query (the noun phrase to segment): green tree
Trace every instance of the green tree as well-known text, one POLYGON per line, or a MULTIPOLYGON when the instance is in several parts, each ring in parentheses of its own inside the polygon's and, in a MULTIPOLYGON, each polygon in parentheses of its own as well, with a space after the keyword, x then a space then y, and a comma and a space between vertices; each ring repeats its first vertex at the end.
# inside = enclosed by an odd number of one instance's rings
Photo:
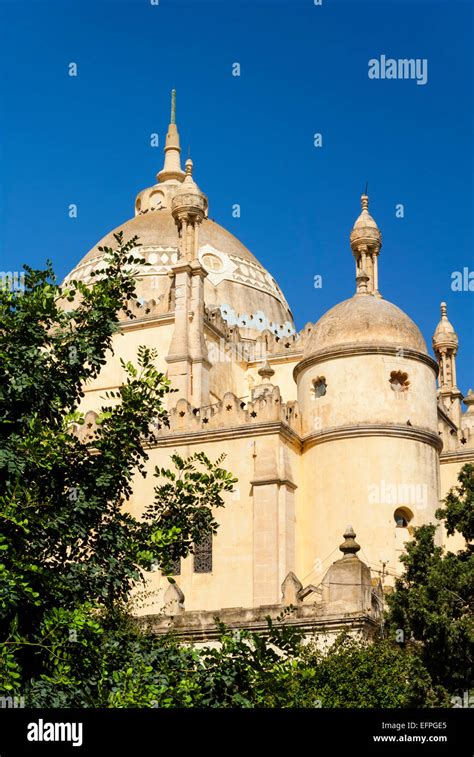
POLYGON ((435 691, 430 676, 424 667, 418 651, 410 648, 401 650, 399 645, 386 639, 378 637, 371 640, 355 638, 343 632, 329 649, 322 649, 316 642, 303 647, 292 681, 295 705, 344 708, 360 708, 427 707, 443 704, 439 692, 435 691))
POLYGON ((24 292, 0 290, 0 692, 20 689, 26 681, 44 673, 65 681, 72 666, 70 656, 79 652, 86 638, 102 633, 100 617, 112 618, 129 598, 131 590, 143 577, 143 571, 156 567, 167 573, 175 556, 187 556, 193 544, 217 528, 213 510, 223 505, 222 492, 232 490, 234 478, 220 466, 199 453, 185 460, 173 456, 175 471, 156 470, 155 500, 145 504, 144 518, 137 520, 123 508, 131 492, 133 475, 147 476, 147 445, 154 442, 153 429, 157 422, 168 422, 162 399, 171 389, 168 380, 154 368, 155 351, 140 347, 136 366, 122 361, 125 379, 118 391, 109 393, 94 428, 84 429, 84 417, 78 410, 85 384, 97 377, 113 347, 113 336, 118 332, 121 311, 132 317, 129 305, 136 298, 133 266, 144 262, 132 253, 138 242, 134 238, 125 244, 121 233, 116 235, 117 249, 103 248, 107 265, 89 288, 76 280, 61 288, 56 282, 51 268, 39 272, 26 267, 24 292), (88 433, 80 436, 76 432, 80 427, 88 433))
POLYGON ((472 686, 474 628, 473 617, 474 559, 473 547, 468 542, 473 537, 474 513, 474 465, 465 465, 458 476, 459 486, 452 488, 445 500, 445 506, 437 511, 436 516, 445 522, 448 534, 461 533, 466 541, 465 548, 455 553, 436 546, 435 537, 438 526, 424 525, 414 530, 414 539, 407 544, 406 552, 401 558, 404 564, 404 574, 396 581, 395 590, 388 598, 389 612, 387 628, 392 637, 401 639, 405 642, 418 644, 424 665, 429 672, 435 685, 442 687, 453 695, 472 686))

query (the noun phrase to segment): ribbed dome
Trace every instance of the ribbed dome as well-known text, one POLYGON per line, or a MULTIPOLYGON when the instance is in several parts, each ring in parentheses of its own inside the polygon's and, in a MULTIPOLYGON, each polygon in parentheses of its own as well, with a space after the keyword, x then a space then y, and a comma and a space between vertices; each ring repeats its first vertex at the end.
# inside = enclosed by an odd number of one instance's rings
POLYGON ((427 348, 421 332, 411 319, 400 309, 390 302, 379 297, 370 295, 354 295, 353 297, 338 304, 323 315, 312 329, 306 343, 304 358, 326 349, 348 344, 373 345, 386 345, 404 348, 410 348, 426 354, 427 348))
MULTIPOLYGON (((199 257, 208 274, 205 283, 205 301, 207 306, 220 308, 224 318, 231 326, 235 323, 262 331, 265 327, 282 336, 295 332, 291 312, 282 292, 269 272, 265 270, 252 253, 232 234, 210 219, 204 219, 199 229, 199 257)), ((136 235, 142 246, 136 250, 136 255, 142 257, 150 264, 139 269, 137 279, 137 294, 142 299, 163 303, 163 313, 167 310, 167 302, 171 282, 168 273, 177 261, 178 249, 178 232, 169 207, 140 214, 118 226, 101 240, 90 250, 67 277, 66 281, 73 278, 92 284, 91 272, 103 267, 103 254, 97 250, 99 246, 116 247, 115 233, 123 230, 125 242, 136 235)))
MULTIPOLYGON (((176 225, 169 208, 162 209, 145 213, 134 217, 121 224, 107 234, 83 257, 74 270, 77 271, 103 255, 97 250, 98 246, 116 247, 116 241, 113 235, 123 229, 125 241, 134 236, 138 236, 140 244, 144 247, 153 246, 168 247, 178 250, 178 235, 176 225)), ((226 254, 233 254, 244 260, 248 260, 261 267, 258 261, 250 251, 234 236, 220 225, 209 219, 205 219, 200 228, 200 245, 213 244, 226 254)))

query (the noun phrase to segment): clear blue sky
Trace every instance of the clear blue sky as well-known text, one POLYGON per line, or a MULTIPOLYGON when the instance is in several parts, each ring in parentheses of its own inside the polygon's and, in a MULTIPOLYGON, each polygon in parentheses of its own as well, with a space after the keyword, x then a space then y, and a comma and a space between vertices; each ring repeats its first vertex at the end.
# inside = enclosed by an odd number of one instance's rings
POLYGON ((150 148, 150 133, 158 132, 163 142, 169 117, 169 90, 178 90, 178 122, 183 146, 191 145, 196 179, 209 196, 210 216, 236 234, 275 276, 286 295, 299 328, 354 291, 354 263, 347 240, 365 182, 369 180, 370 208, 385 237, 380 259, 380 284, 383 295, 407 311, 421 327, 428 344, 439 317, 439 301, 447 300, 449 316, 460 335, 459 384, 464 393, 474 382, 473 317, 474 292, 451 292, 451 273, 466 267, 473 272, 473 144, 472 3, 451 0, 352 2, 325 0, 319 8, 312 0, 199 2, 133 0, 30 1, 0 0, 0 55, 2 75, 0 87, 0 270, 19 270, 24 262, 40 267, 49 256, 60 278, 108 231, 133 215, 135 193, 151 184, 162 163, 162 150, 150 148), (428 83, 422 87, 412 80, 369 80, 368 60, 381 57, 428 59, 428 83), (78 64, 78 78, 67 76, 70 61, 78 64), (323 133, 323 148, 312 146, 315 132, 323 133), (68 218, 69 203, 78 205, 78 219, 68 218), (241 204, 241 219, 232 218, 232 204, 241 204), (395 205, 404 204, 405 218, 395 218, 395 205), (323 275, 323 289, 312 286, 315 274, 323 275), (232 77, 232 63, 241 63, 241 77, 232 77))

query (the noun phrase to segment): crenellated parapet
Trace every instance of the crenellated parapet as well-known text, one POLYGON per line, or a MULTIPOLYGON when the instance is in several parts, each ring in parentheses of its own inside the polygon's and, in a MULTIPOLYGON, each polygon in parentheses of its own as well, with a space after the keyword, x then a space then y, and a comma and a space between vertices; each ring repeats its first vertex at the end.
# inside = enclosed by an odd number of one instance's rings
POLYGON ((275 386, 268 392, 252 401, 245 401, 231 392, 226 393, 221 401, 204 407, 196 408, 184 399, 180 399, 175 406, 169 410, 169 426, 159 424, 154 432, 159 439, 160 433, 166 435, 205 431, 211 432, 225 428, 237 428, 245 426, 272 423, 283 423, 299 434, 301 433, 301 423, 298 402, 282 403, 279 387, 275 386))
POLYGON ((290 353, 298 353, 303 352, 313 324, 309 323, 299 332, 281 337, 268 330, 263 331, 256 340, 255 345, 256 354, 266 354, 274 356, 278 356, 290 353))
POLYGON ((166 303, 161 300, 152 299, 148 300, 141 299, 133 302, 129 307, 130 312, 134 315, 132 317, 120 310, 119 319, 122 322, 133 323, 134 321, 151 320, 168 311, 167 302, 166 303))
POLYGON ((460 416, 459 426, 453 417, 451 412, 447 409, 441 397, 438 399, 438 430, 443 443, 443 447, 442 454, 465 452, 470 450, 474 450, 474 394, 471 388, 463 401, 467 408, 466 412, 460 416))
POLYGON ((72 426, 72 433, 84 444, 90 443, 92 441, 97 430, 97 423, 98 413, 91 410, 86 413, 84 417, 84 421, 82 424, 74 423, 72 426))

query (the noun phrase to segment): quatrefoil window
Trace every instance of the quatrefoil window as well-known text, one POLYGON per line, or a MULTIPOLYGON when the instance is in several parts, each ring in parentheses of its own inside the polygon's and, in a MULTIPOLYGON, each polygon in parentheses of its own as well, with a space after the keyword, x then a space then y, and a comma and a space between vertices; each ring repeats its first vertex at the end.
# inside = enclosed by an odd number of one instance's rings
POLYGON ((410 385, 408 378, 408 374, 404 372, 400 371, 392 371, 390 375, 389 381, 391 388, 394 392, 406 392, 410 385))

